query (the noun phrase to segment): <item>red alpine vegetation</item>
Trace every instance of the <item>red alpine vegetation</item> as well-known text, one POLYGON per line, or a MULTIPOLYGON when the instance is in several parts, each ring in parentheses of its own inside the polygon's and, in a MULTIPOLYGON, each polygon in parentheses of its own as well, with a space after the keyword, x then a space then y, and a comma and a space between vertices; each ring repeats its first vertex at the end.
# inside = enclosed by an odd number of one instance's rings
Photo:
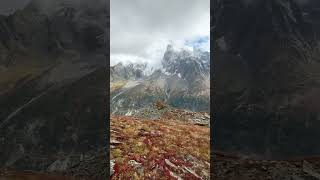
POLYGON ((154 120, 142 119, 126 116, 111 116, 111 140, 115 142, 120 141, 111 148, 111 159, 115 161, 114 172, 111 179, 159 179, 209 179, 210 159, 210 130, 208 126, 199 126, 192 123, 178 120, 166 119, 154 120))

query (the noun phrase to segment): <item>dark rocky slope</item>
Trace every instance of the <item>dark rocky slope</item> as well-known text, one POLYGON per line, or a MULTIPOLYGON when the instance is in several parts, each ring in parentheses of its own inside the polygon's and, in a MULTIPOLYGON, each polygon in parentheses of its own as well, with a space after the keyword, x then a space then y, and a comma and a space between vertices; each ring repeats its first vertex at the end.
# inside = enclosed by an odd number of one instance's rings
POLYGON ((97 154, 103 147, 105 143, 104 137, 105 115, 107 108, 107 74, 106 56, 108 56, 106 44, 108 40, 107 20, 108 8, 106 2, 97 0, 91 5, 86 4, 82 1, 77 3, 65 3, 68 1, 55 1, 55 4, 45 4, 51 1, 33 1, 22 10, 18 10, 13 15, 0 17, 0 101, 0 168, 11 168, 21 170, 32 170, 56 172, 64 172, 81 161, 97 154))
POLYGON ((306 4, 302 5, 290 0, 265 0, 243 1, 215 0, 213 4, 213 32, 214 42, 213 47, 214 57, 214 113, 215 119, 214 130, 215 148, 232 152, 236 151, 251 155, 256 155, 266 158, 289 156, 319 154, 320 146, 317 139, 320 135, 318 130, 320 126, 319 121, 320 104, 318 100, 320 96, 319 81, 319 31, 317 23, 319 19, 315 12, 318 4, 313 1, 315 5, 311 7, 306 4))
POLYGON ((224 153, 218 152, 214 155, 215 163, 213 164, 213 168, 212 175, 209 177, 219 180, 223 180, 227 179, 232 180, 277 180, 290 179, 295 180, 308 179, 319 179, 320 175, 319 168, 319 163, 320 161, 319 156, 315 156, 301 157, 292 159, 270 160, 252 159, 245 157, 228 154, 224 153))

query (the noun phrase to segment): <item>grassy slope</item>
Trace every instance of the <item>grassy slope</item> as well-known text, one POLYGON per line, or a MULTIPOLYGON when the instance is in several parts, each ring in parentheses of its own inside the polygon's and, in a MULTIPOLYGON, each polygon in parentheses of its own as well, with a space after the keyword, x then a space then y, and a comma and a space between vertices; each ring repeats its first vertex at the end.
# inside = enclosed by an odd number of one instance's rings
POLYGON ((178 176, 187 179, 198 179, 201 177, 204 179, 209 179, 210 145, 210 129, 207 127, 193 125, 179 121, 171 121, 161 120, 157 121, 147 120, 139 120, 133 117, 123 116, 111 116, 111 159, 115 159, 114 174, 111 179, 125 179, 134 177, 134 179, 148 179, 152 178, 161 179, 177 179, 178 176), (136 165, 131 165, 129 160, 133 160, 136 165))
POLYGON ((119 90, 125 86, 127 82, 125 81, 118 81, 116 82, 111 82, 110 85, 110 92, 113 93, 114 93, 114 92, 119 90))

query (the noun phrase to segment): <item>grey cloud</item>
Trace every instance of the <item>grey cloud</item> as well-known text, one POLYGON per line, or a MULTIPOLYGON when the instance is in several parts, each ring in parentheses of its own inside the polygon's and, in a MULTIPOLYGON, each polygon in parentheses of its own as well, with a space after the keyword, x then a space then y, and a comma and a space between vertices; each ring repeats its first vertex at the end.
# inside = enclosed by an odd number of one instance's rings
POLYGON ((210 11, 210 0, 163 0, 159 1, 141 0, 111 0, 110 7, 111 54, 115 55, 119 54, 137 56, 146 60, 149 61, 159 60, 160 51, 164 51, 169 40, 175 41, 190 38, 193 36, 209 35, 210 11), (158 55, 154 55, 154 53, 158 53, 158 55))

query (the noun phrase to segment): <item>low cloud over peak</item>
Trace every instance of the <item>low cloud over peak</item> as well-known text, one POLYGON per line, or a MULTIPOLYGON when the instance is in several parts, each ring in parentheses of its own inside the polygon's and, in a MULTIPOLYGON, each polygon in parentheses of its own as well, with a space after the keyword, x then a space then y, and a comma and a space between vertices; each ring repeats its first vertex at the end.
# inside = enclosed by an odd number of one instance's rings
POLYGON ((111 66, 119 62, 146 62, 153 66, 159 66, 164 53, 168 44, 175 44, 178 46, 184 46, 188 48, 193 46, 207 50, 209 50, 209 40, 208 42, 210 31, 210 0, 177 0, 173 1, 169 0, 154 1, 144 0, 138 0, 134 1, 126 0, 111 0, 110 15, 111 16, 110 23, 111 55, 111 66))

